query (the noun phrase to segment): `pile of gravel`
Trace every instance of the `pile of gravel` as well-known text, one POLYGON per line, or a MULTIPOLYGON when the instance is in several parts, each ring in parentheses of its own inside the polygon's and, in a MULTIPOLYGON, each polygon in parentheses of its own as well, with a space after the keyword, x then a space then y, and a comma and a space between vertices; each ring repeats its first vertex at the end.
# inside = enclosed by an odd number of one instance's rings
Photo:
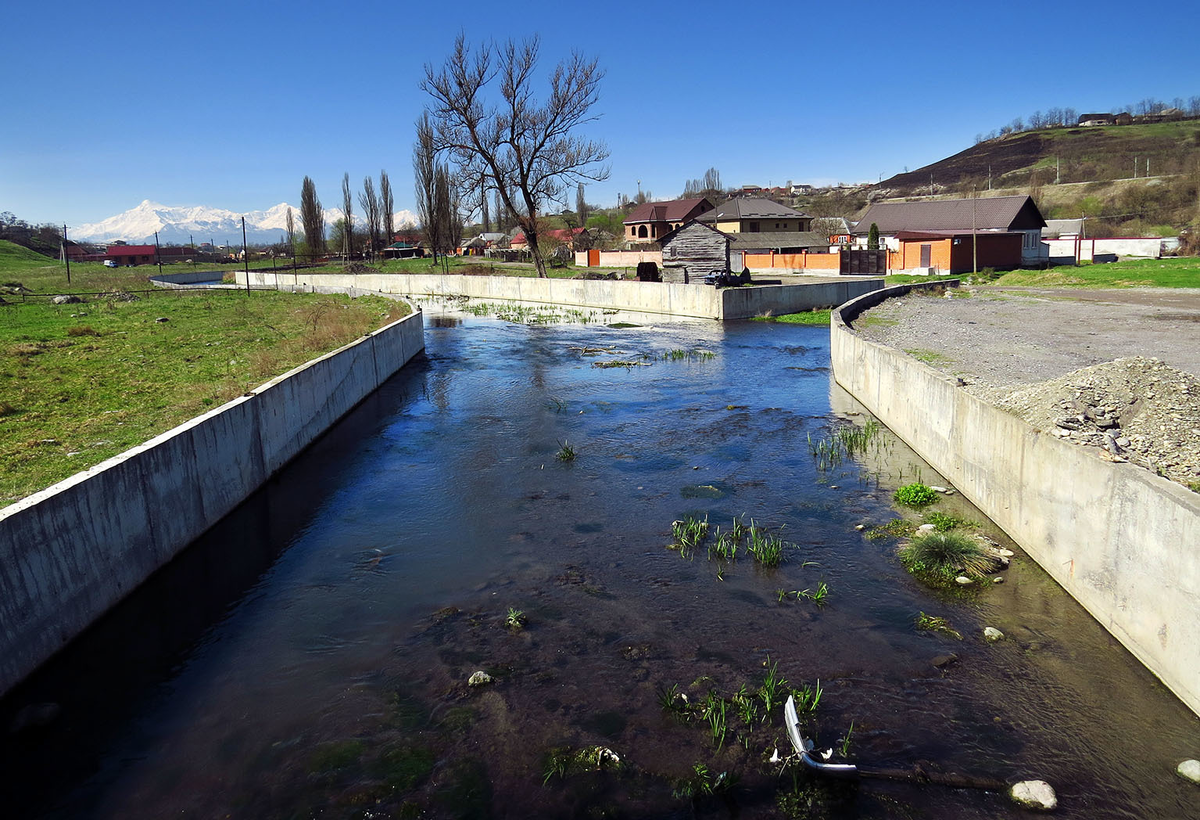
POLYGON ((1157 359, 1134 356, 1082 368, 1058 378, 1006 391, 980 386, 967 387, 999 407, 1017 415, 1038 430, 1050 432, 1071 443, 1102 448, 1113 458, 1125 459, 1185 485, 1200 482, 1200 378, 1172 367, 1157 359))

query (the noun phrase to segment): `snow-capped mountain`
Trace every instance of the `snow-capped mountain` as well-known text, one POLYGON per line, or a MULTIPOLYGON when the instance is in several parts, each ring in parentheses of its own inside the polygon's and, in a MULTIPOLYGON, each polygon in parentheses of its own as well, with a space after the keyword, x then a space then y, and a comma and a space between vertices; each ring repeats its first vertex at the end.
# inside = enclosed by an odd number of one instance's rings
MULTIPOLYGON (((241 217, 245 216, 247 241, 258 244, 278 242, 286 232, 286 214, 290 207, 298 232, 302 232, 299 209, 282 202, 266 210, 258 210, 243 214, 223 209, 203 206, 168 206, 146 200, 133 209, 97 222, 69 228, 69 236, 72 240, 99 242, 122 240, 132 244, 153 243, 156 230, 160 244, 186 244, 193 240, 196 244, 212 241, 218 244, 240 244, 242 239, 241 217)), ((328 231, 333 223, 343 218, 343 212, 336 208, 324 208, 324 218, 328 231)), ((396 227, 417 221, 412 211, 402 210, 393 215, 396 227)), ((353 215, 355 226, 361 225, 362 215, 357 213, 353 215)))

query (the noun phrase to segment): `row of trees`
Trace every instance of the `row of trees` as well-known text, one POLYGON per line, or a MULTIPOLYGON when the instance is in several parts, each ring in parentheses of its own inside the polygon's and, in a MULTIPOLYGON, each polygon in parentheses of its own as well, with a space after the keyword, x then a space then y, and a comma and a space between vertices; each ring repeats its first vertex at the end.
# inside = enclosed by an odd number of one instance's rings
POLYGON ((0 214, 0 239, 9 241, 48 256, 56 256, 61 252, 62 234, 59 226, 49 224, 33 225, 17 217, 11 212, 6 211, 0 214))
MULTIPOLYGON (((1039 129, 1076 126, 1081 115, 1074 108, 1051 108, 1044 111, 1036 111, 1026 119, 1018 117, 1011 122, 990 132, 977 134, 975 138, 976 144, 1010 134, 1039 129)), ((1116 109, 1115 112, 1127 112, 1134 116, 1152 116, 1168 110, 1175 110, 1187 117, 1200 117, 1200 96, 1192 96, 1186 99, 1177 96, 1168 103, 1153 97, 1148 97, 1135 103, 1116 109)))
MULTIPOLYGON (((376 255, 391 242, 395 232, 394 217, 394 199, 387 170, 380 170, 378 189, 372 176, 365 177, 362 190, 356 198, 364 213, 363 223, 366 233, 361 243, 355 243, 353 206, 355 200, 348 173, 344 174, 342 184, 342 205, 343 217, 334 224, 332 242, 326 240, 324 210, 316 191, 315 183, 307 176, 303 179, 300 202, 300 216, 303 238, 308 254, 319 255, 327 253, 330 249, 348 255, 359 252, 360 248, 371 255, 376 255)), ((290 208, 287 215, 287 242, 295 248, 297 240, 296 229, 290 208)))

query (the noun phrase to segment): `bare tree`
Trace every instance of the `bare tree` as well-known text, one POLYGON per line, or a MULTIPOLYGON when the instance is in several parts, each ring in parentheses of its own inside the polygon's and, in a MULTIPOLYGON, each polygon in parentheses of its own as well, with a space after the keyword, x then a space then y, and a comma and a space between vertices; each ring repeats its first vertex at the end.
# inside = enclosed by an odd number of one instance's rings
POLYGON ((363 190, 359 195, 359 202, 363 209, 367 231, 369 252, 373 256, 378 249, 379 239, 382 223, 381 204, 375 189, 373 178, 369 176, 364 178, 363 190))
POLYGON ((307 249, 310 255, 323 254, 326 250, 323 209, 316 192, 315 185, 307 175, 302 182, 301 203, 301 220, 304 232, 307 249))
POLYGON ((559 200, 567 184, 583 181, 600 181, 608 177, 606 146, 578 136, 574 130, 597 119, 593 111, 603 73, 595 62, 577 53, 557 65, 549 78, 549 96, 543 104, 534 100, 532 87, 540 43, 536 36, 519 44, 510 40, 502 46, 489 44, 473 51, 461 33, 456 39, 453 52, 439 71, 427 63, 421 88, 431 96, 437 151, 448 151, 465 179, 484 173, 493 181, 508 211, 513 214, 526 234, 540 277, 548 275, 538 247, 538 214, 550 202, 559 200), (499 100, 488 91, 498 77, 499 100))
POLYGON ((395 235, 394 214, 394 202, 389 177, 386 170, 381 170, 379 191, 380 197, 380 206, 382 210, 382 226, 384 234, 384 245, 390 245, 394 240, 395 235))
POLYGON ((437 155, 433 125, 429 113, 425 110, 417 122, 417 138, 413 151, 414 184, 418 217, 427 246, 434 252, 435 263, 440 243, 439 226, 437 219, 436 187, 437 155))
POLYGON ((343 227, 342 234, 344 254, 347 261, 353 250, 353 218, 352 213, 353 201, 348 172, 343 177, 342 187, 343 197, 343 227))

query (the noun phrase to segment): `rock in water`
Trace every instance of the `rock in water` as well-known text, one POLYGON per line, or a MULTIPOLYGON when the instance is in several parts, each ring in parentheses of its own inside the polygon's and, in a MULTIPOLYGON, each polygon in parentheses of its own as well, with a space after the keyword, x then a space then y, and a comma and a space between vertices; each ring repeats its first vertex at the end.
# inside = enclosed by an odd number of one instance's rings
POLYGON ((989 626, 984 628, 983 635, 986 641, 991 642, 1003 641, 1005 637, 1003 632, 993 627, 989 626))
POLYGON ((468 685, 472 687, 481 686, 489 684, 492 682, 492 677, 485 672, 481 670, 473 673, 468 680, 468 685))
POLYGON ((1193 759, 1189 759, 1180 763, 1176 770, 1177 774, 1194 783, 1200 784, 1200 760, 1193 759))
POLYGON ((1033 781, 1022 781, 1012 786, 1009 792, 1010 798, 1019 805, 1026 808, 1045 811, 1051 811, 1057 807, 1057 800, 1054 790, 1048 783, 1038 780, 1033 781))

